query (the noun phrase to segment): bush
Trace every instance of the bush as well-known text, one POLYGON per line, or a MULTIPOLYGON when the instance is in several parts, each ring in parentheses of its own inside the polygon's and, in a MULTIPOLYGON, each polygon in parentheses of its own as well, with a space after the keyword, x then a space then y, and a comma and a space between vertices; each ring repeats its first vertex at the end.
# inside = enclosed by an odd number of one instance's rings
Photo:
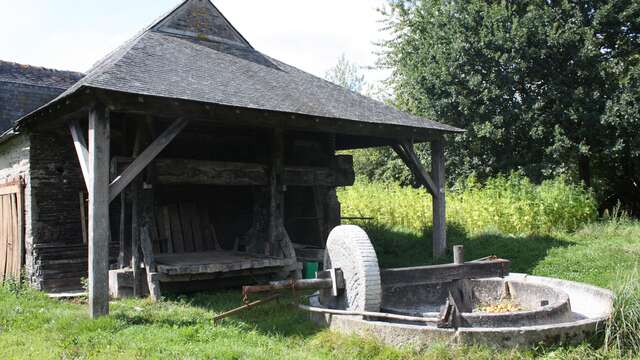
MULTIPOLYGON (((538 234, 556 231, 575 231, 579 226, 597 219, 596 203, 592 194, 581 187, 571 184, 563 178, 546 181, 539 185, 534 184, 524 176, 515 173, 508 176, 501 176, 490 179, 482 186, 472 177, 458 185, 447 194, 447 221, 451 224, 457 224, 469 233, 480 233, 490 231, 497 231, 507 234, 538 234)), ((369 183, 360 181, 353 186, 339 191, 344 217, 373 217, 379 223, 391 226, 397 226, 420 232, 432 225, 432 214, 431 197, 425 190, 405 187, 390 183, 369 183)))

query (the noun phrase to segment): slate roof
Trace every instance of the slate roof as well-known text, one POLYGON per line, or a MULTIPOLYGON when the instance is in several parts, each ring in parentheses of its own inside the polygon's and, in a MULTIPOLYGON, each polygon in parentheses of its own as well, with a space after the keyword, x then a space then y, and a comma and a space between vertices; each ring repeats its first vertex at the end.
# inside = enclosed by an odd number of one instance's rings
POLYGON ((457 128, 413 116, 309 74, 263 54, 253 48, 209 0, 186 0, 167 15, 147 28, 96 64, 85 77, 66 91, 52 103, 71 95, 83 87, 89 87, 130 93, 188 100, 239 107, 357 121, 378 124, 390 124, 450 132, 460 132, 457 128))
POLYGON ((74 72, 55 70, 9 62, 0 61, 0 132, 3 132, 13 126, 16 120, 42 106, 58 96, 65 90, 82 78, 83 74, 74 72))

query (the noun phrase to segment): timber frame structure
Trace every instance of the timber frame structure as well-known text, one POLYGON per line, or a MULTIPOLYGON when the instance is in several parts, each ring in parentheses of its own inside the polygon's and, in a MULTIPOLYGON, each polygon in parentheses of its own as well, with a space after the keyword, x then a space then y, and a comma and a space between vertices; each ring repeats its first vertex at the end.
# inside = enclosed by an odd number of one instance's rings
MULTIPOLYGON (((162 287, 177 283, 211 280, 222 282, 226 278, 266 276, 285 278, 298 275, 301 260, 319 258, 329 231, 341 222, 336 187, 352 185, 355 178, 351 156, 336 154, 340 150, 385 146, 391 146, 433 197, 433 255, 439 258, 446 250, 445 197, 445 136, 462 130, 407 114, 317 78, 264 55, 254 49, 208 0, 187 0, 95 65, 83 78, 47 104, 20 119, 4 136, 2 146, 11 146, 11 138, 22 136, 50 136, 76 154, 74 159, 63 159, 83 181, 78 192, 88 192, 88 209, 81 205, 80 217, 86 216, 88 225, 78 219, 88 251, 89 306, 92 317, 107 314, 111 283, 129 284, 133 296, 147 293, 156 300, 162 287), (415 154, 414 143, 431 143, 431 169, 426 169, 415 154)), ((64 183, 47 191, 75 191, 75 187, 64 183)), ((34 235, 30 249, 38 249, 34 235)), ((111 289, 112 296, 122 289, 111 289)))

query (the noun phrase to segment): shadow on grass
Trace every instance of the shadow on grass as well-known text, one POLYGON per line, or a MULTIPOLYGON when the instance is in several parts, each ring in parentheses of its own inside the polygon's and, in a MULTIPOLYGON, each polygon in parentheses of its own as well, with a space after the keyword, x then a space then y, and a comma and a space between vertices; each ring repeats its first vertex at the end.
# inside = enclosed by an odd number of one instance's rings
MULTIPOLYGON (((472 260, 492 255, 507 259, 512 261, 511 271, 515 272, 530 273, 540 261, 546 257, 551 249, 569 247, 576 243, 546 235, 516 236, 508 236, 501 234, 489 233, 476 236, 470 236, 459 227, 454 224, 449 224, 447 229, 448 239, 447 257, 437 260, 438 263, 451 262, 451 249, 453 245, 465 245, 465 259, 472 260)), ((398 229, 392 229, 384 226, 369 224, 364 227, 374 243, 381 267, 385 268, 428 265, 433 264, 432 253, 432 236, 430 227, 420 236, 414 232, 398 229)))
MULTIPOLYGON (((255 331, 265 335, 287 337, 306 337, 314 335, 322 329, 307 319, 309 315, 291 305, 294 301, 294 297, 286 293, 277 300, 234 314, 215 325, 212 317, 243 305, 240 289, 233 289, 215 290, 188 294, 170 293, 164 294, 164 300, 147 311, 136 312, 126 311, 111 314, 117 319, 130 325, 143 325, 177 327, 192 327, 204 325, 239 328, 243 331, 255 331), (201 310, 207 314, 203 316, 201 310)), ((250 300, 256 300, 263 297, 257 295, 250 300)), ((305 293, 298 292, 295 297, 299 297, 305 293)))

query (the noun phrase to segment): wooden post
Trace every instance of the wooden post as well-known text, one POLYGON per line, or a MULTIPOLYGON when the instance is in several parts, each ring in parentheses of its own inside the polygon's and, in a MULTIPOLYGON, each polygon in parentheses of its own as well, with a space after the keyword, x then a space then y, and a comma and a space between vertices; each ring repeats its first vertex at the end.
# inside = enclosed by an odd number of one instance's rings
POLYGON ((464 247, 461 245, 457 245, 453 247, 453 259, 454 264, 461 265, 459 264, 464 264, 464 247))
POLYGON ((265 243, 265 251, 270 250, 272 256, 275 253, 273 248, 269 249, 269 247, 279 246, 279 254, 285 258, 296 259, 295 250, 286 230, 284 226, 284 193, 285 189, 283 184, 284 164, 284 132, 280 129, 275 129, 272 144, 272 157, 270 183, 270 187, 269 228, 267 241, 265 243))
MULTIPOLYGON (((133 280, 132 288, 133 288, 133 297, 140 297, 141 293, 140 284, 141 275, 140 246, 140 200, 142 188, 142 182, 140 177, 136 177, 131 184, 131 214, 132 218, 131 223, 131 265, 133 280)), ((141 124, 138 124, 134 145, 133 154, 134 158, 138 155, 142 146, 143 136, 143 129, 141 124)))
POLYGON ((109 308, 108 276, 109 244, 110 227, 109 222, 109 191, 110 123, 107 111, 102 105, 96 105, 89 111, 89 145, 88 158, 90 178, 89 187, 89 287, 89 308, 91 317, 95 318, 108 314, 109 308))
POLYGON ((431 175, 432 175, 435 188, 433 194, 433 253, 434 259, 444 256, 447 248, 446 227, 446 210, 445 187, 445 169, 444 144, 444 140, 435 140, 431 142, 431 150, 432 154, 431 158, 432 168, 431 175))
POLYGON ((141 188, 142 186, 140 181, 136 180, 130 185, 132 186, 131 193, 131 214, 132 218, 131 225, 131 266, 133 278, 133 297, 140 297, 140 275, 141 271, 140 266, 140 204, 139 206, 141 188))

